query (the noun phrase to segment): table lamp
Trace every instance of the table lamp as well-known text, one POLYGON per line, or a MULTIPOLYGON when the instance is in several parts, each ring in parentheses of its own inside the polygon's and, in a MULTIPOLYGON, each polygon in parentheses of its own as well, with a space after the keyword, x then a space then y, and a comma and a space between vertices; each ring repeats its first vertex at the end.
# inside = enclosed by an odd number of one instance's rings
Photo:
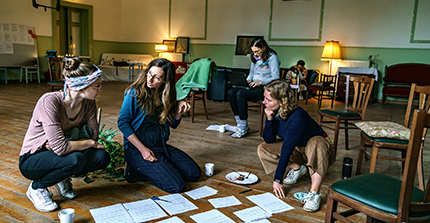
POLYGON ((339 41, 335 41, 331 40, 333 41, 327 41, 324 47, 323 52, 321 58, 321 60, 329 60, 329 75, 331 75, 332 63, 333 60, 340 60, 341 58, 340 52, 339 41))

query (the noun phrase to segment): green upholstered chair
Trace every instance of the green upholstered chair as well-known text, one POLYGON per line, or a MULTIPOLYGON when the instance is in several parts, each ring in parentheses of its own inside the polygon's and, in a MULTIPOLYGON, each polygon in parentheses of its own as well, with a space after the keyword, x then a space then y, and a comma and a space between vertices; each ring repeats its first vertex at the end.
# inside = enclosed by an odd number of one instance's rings
POLYGON ((374 79, 367 76, 356 76, 346 75, 346 84, 345 105, 345 109, 339 110, 323 109, 319 111, 319 123, 321 127, 325 127, 329 129, 334 130, 334 137, 333 142, 336 152, 337 148, 340 129, 345 129, 345 148, 349 150, 348 139, 348 129, 358 129, 351 121, 363 121, 364 119, 372 88, 373 90, 374 79), (327 125, 324 123, 335 123, 335 126, 327 125), (351 102, 353 103, 349 104, 350 95, 353 95, 351 102), (324 118, 331 119, 328 121, 323 121, 324 118), (353 90, 353 94, 349 94, 351 89, 353 90), (342 123, 345 126, 341 126, 342 123))
MULTIPOLYGON (((374 173, 377 159, 393 160, 398 161, 405 162, 406 152, 408 148, 409 136, 410 132, 409 125, 414 104, 415 95, 419 95, 418 109, 423 109, 428 112, 429 110, 430 100, 427 99, 430 95, 430 85, 424 86, 418 86, 414 83, 412 83, 408 102, 403 126, 396 123, 388 122, 367 122, 355 123, 361 130, 361 139, 360 148, 357 165, 356 175, 361 174, 362 161, 365 154, 366 158, 371 156, 371 160, 369 172, 374 173), (379 155, 378 154, 379 149, 386 149, 399 151, 402 153, 402 157, 391 157, 379 155), (365 147, 372 147, 371 154, 365 147)), ((418 168, 418 178, 420 189, 424 189, 424 177, 422 150, 421 149, 417 164, 418 168)))
POLYGON ((370 173, 357 176, 344 180, 333 183, 329 188, 327 196, 327 201, 325 223, 332 222, 337 220, 341 222, 353 222, 346 218, 357 213, 364 213, 367 217, 367 222, 399 222, 430 222, 430 189, 428 183, 425 191, 421 190, 413 186, 417 169, 416 164, 421 147, 422 135, 424 131, 424 127, 430 126, 430 115, 424 110, 416 110, 413 115, 411 131, 411 135, 408 146, 405 165, 402 181, 389 176, 377 173, 370 173), (338 202, 352 208, 341 213, 337 212, 338 202))

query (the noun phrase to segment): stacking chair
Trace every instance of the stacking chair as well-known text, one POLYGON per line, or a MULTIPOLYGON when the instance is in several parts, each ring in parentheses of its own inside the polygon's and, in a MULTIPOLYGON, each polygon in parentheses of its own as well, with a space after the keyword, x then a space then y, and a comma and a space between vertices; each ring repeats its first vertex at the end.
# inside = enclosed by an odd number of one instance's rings
POLYGON ((32 66, 24 66, 20 68, 20 81, 21 83, 24 76, 25 76, 26 83, 28 83, 28 77, 30 74, 30 81, 32 81, 33 74, 35 74, 37 75, 38 83, 40 83, 40 75, 39 62, 38 58, 35 58, 34 61, 34 65, 32 66))
POLYGON ((49 70, 50 80, 47 84, 49 88, 50 91, 60 90, 62 89, 64 84, 64 80, 62 76, 62 71, 64 67, 64 58, 56 57, 48 57, 48 66, 49 70), (55 77, 51 67, 54 66, 55 70, 55 77))
MULTIPOLYGON (((405 162, 405 157, 408 147, 409 137, 406 137, 410 134, 409 125, 414 103, 415 95, 419 94, 419 100, 418 109, 423 109, 429 113, 430 100, 428 98, 430 95, 430 85, 424 86, 417 86, 414 82, 411 87, 406 113, 403 126, 392 122, 367 122, 355 123, 361 130, 361 142, 357 165, 356 174, 358 176, 361 172, 362 161, 364 155, 371 156, 370 168, 369 173, 374 173, 377 159, 393 160, 405 162), (399 151, 403 153, 401 158, 378 155, 379 149, 385 149, 399 151), (367 151, 366 147, 372 147, 372 152, 367 151)), ((423 161, 422 152, 420 149, 420 155, 417 163, 418 167, 418 177, 420 189, 424 189, 423 161)))
POLYGON ((414 187, 415 176, 417 169, 416 163, 421 149, 421 144, 424 127, 430 127, 430 114, 423 110, 415 110, 413 116, 411 133, 406 156, 402 179, 400 180, 394 178, 386 175, 375 173, 364 174, 334 183, 330 186, 327 195, 327 201, 325 223, 331 223, 337 220, 341 222, 353 222, 346 218, 357 213, 366 214, 368 223, 373 222, 376 220, 386 222, 430 222, 430 182, 429 180, 424 191, 414 187), (353 209, 340 213, 337 212, 337 207, 339 202, 353 209))
POLYGON ((317 99, 318 104, 318 108, 321 108, 322 100, 326 99, 330 99, 331 101, 331 108, 333 108, 333 105, 335 97, 335 89, 337 76, 335 75, 330 75, 322 74, 321 77, 321 81, 312 83, 308 88, 306 94, 306 103, 305 103, 307 106, 308 99, 309 97, 317 99), (313 95, 310 95, 311 91, 317 92, 313 95))
POLYGON ((334 137, 333 144, 337 153, 337 149, 339 134, 339 129, 345 129, 345 147, 348 151, 349 147, 348 142, 348 129, 358 129, 354 124, 349 121, 363 121, 366 113, 368 103, 370 96, 372 88, 373 90, 374 79, 367 76, 356 76, 346 75, 346 85, 345 110, 336 110, 324 109, 320 110, 319 115, 319 126, 324 127, 334 130, 334 137), (354 92, 352 100, 352 104, 349 104, 350 90, 350 86, 354 92), (335 123, 334 127, 322 123, 335 123), (324 121, 323 119, 324 117, 335 121, 324 121), (341 127, 341 124, 344 124, 344 127, 341 127), (351 127, 348 125, 352 125, 351 127))

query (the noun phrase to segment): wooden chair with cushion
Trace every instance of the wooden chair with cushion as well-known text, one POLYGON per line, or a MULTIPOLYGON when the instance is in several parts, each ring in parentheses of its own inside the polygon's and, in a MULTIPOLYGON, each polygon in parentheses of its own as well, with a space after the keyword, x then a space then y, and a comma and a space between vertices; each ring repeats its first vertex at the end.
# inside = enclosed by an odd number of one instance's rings
POLYGON ((321 81, 312 83, 308 88, 306 94, 306 106, 308 101, 309 97, 317 99, 318 104, 318 108, 321 108, 322 100, 326 99, 330 99, 331 101, 331 108, 333 108, 333 105, 335 97, 335 88, 337 76, 322 74, 321 77, 321 81), (311 92, 315 92, 315 94, 313 95, 309 95, 313 93, 311 92))
POLYGON ((48 57, 48 65, 50 77, 50 81, 47 84, 50 91, 60 90, 62 89, 64 84, 64 80, 62 76, 62 71, 64 67, 64 58, 56 57, 48 57), (54 66, 55 70, 55 75, 52 70, 52 66, 54 66))
POLYGON ((346 87, 345 108, 344 110, 337 110, 323 109, 319 111, 319 124, 321 127, 325 127, 329 129, 334 130, 334 137, 333 142, 336 152, 337 148, 339 135, 339 129, 345 129, 345 147, 348 151, 349 147, 348 142, 348 129, 357 129, 357 127, 349 121, 363 121, 366 113, 367 107, 371 92, 371 89, 373 89, 374 79, 367 76, 355 76, 347 75, 346 87), (350 92, 351 88, 353 91, 352 104, 349 104, 350 92), (324 124, 325 123, 335 123, 334 127, 324 124), (333 121, 324 121, 323 118, 327 118, 333 121), (341 126, 342 123, 345 126, 341 126))
POLYGON ((430 183, 429 181, 424 191, 414 187, 414 183, 417 166, 418 156, 421 149, 421 144, 424 127, 430 127, 430 114, 423 110, 414 110, 411 132, 411 136, 408 145, 403 176, 401 180, 386 175, 375 173, 364 174, 334 183, 328 189, 325 222, 331 223, 337 220, 341 222, 353 222, 346 218, 359 212, 365 214, 369 223, 376 220, 386 222, 430 222, 430 183), (352 209, 339 213, 337 211, 338 203, 342 203, 352 209))
MULTIPOLYGON (((371 156, 370 168, 369 173, 374 173, 377 159, 395 160, 398 161, 405 162, 406 153, 408 148, 409 137, 410 133, 409 124, 414 104, 415 95, 419 95, 418 109, 423 109, 429 113, 430 100, 427 99, 430 95, 430 85, 424 86, 418 86, 414 83, 411 87, 408 103, 403 126, 393 122, 360 122, 355 124, 361 129, 361 142, 357 165, 356 175, 359 175, 361 171, 362 161, 364 155, 371 156), (398 151, 402 152, 402 158, 383 156, 378 154, 379 149, 385 149, 398 151), (371 154, 365 147, 372 147, 371 154)), ((420 155, 418 161, 418 176, 420 188, 424 190, 424 183, 422 155, 422 150, 420 150, 420 155)))

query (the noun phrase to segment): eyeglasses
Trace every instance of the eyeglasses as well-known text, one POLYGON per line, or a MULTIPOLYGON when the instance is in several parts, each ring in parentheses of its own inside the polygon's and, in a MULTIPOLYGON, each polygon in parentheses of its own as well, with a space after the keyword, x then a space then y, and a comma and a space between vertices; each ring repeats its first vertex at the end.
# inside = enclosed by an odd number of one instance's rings
POLYGON ((252 51, 253 54, 256 55, 254 54, 259 54, 261 52, 262 48, 260 48, 260 49, 256 51, 252 51))
POLYGON ((158 82, 162 81, 163 80, 162 77, 159 76, 151 73, 152 72, 148 72, 148 78, 150 79, 155 78, 155 81, 158 82))

